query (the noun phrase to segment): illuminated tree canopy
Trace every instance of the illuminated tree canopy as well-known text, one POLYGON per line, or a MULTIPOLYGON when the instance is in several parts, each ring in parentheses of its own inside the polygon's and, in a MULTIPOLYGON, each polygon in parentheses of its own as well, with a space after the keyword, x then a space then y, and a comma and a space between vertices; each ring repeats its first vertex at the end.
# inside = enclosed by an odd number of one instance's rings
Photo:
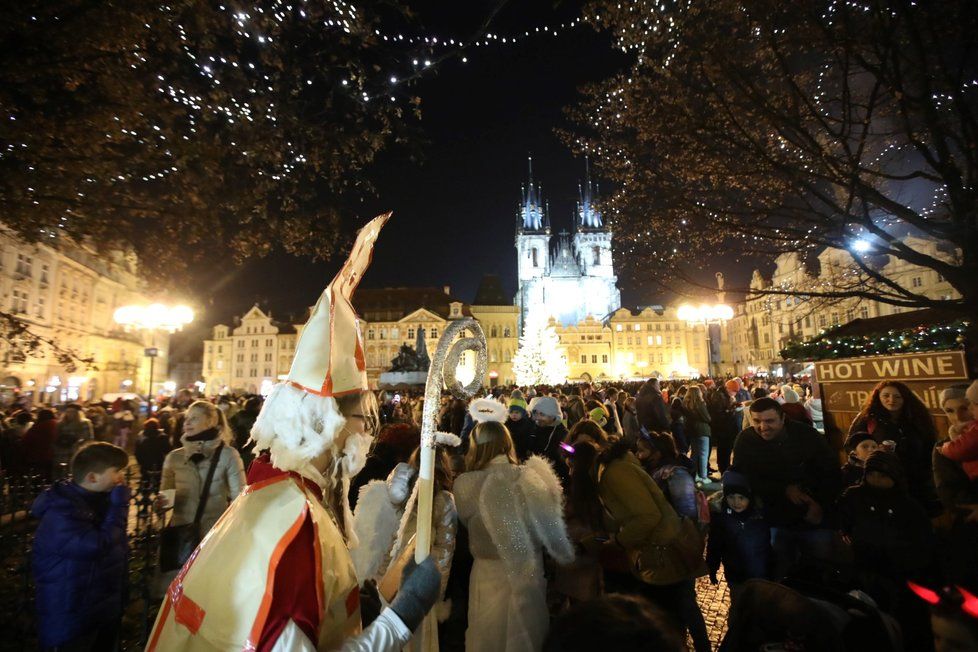
MULTIPOLYGON (((367 189, 367 168, 382 149, 411 137, 418 101, 390 71, 405 68, 404 57, 378 37, 379 13, 368 13, 343 0, 308 2, 266 0, 240 5, 177 0, 172 3, 56 0, 13 4, 6 8, 0 38, 0 216, 18 235, 30 241, 52 241, 65 234, 96 247, 121 248, 139 255, 145 274, 177 275, 194 257, 259 257, 277 245, 292 253, 329 257, 338 243, 340 219, 367 189)), ((380 4, 389 17, 406 18, 396 5, 380 4)))
MULTIPOLYGON (((621 3, 604 0, 592 2, 584 12, 598 28, 612 31, 617 47, 633 56, 632 65, 615 76, 587 87, 581 104, 569 110, 576 127, 564 135, 572 149, 593 155, 600 171, 618 187, 606 208, 625 259, 640 270, 650 265, 694 278, 698 269, 715 269, 720 252, 755 266, 783 252, 800 252, 806 257, 830 246, 851 252, 857 271, 841 289, 807 288, 808 296, 862 297, 905 307, 943 307, 962 311, 978 322, 978 217, 976 211, 978 160, 978 71, 974 35, 978 26, 978 4, 964 0, 937 3, 888 1, 740 2, 735 0, 621 3), (963 298, 937 299, 893 283, 880 273, 882 261, 893 258, 938 272, 963 298), (940 256, 907 244, 907 235, 939 242, 940 256)), ((772 293, 802 293, 774 287, 772 293)))

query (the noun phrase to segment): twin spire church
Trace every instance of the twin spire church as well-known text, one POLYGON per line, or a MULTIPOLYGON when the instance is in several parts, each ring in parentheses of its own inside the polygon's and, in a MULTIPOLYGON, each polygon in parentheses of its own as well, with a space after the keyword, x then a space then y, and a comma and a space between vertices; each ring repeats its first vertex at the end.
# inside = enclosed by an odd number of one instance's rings
POLYGON ((549 205, 543 200, 541 186, 533 180, 531 158, 528 179, 517 214, 516 244, 518 260, 518 288, 516 303, 519 310, 520 330, 530 312, 542 310, 546 317, 554 317, 564 326, 574 326, 590 315, 600 321, 620 307, 620 293, 616 284, 611 245, 612 233, 605 225, 593 202, 596 194, 588 172, 583 186, 579 187, 579 196, 573 221, 573 233, 562 230, 555 237, 551 231, 549 205))

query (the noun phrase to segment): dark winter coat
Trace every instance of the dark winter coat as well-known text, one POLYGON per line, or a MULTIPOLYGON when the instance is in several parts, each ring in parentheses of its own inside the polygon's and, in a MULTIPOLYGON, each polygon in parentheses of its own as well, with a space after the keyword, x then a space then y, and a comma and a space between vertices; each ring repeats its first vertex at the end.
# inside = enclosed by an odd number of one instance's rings
POLYGON ((686 424, 689 437, 710 437, 712 432, 711 427, 711 416, 705 403, 700 403, 692 410, 687 410, 687 415, 686 424))
POLYGON ((245 409, 238 411, 230 420, 229 424, 234 434, 234 445, 241 456, 246 470, 255 456, 253 448, 254 443, 249 441, 251 430, 257 418, 258 412, 245 409))
POLYGON ((508 418, 505 424, 509 431, 515 447, 518 459, 521 463, 525 461, 529 455, 529 449, 532 437, 536 427, 535 423, 527 416, 523 416, 518 422, 508 418))
POLYGON ((169 439, 162 431, 144 430, 136 442, 135 455, 142 474, 154 474, 158 478, 161 473, 164 460, 171 449, 169 439))
POLYGON ((32 515, 40 520, 35 537, 31 562, 36 589, 35 596, 40 648, 59 646, 83 634, 120 618, 123 610, 127 577, 128 546, 126 533, 128 505, 118 506, 111 504, 110 493, 93 493, 69 481, 60 481, 37 498, 31 510, 32 515))
POLYGON ((51 420, 36 422, 25 434, 22 441, 22 450, 26 461, 33 472, 38 473, 46 477, 50 475, 54 452, 54 443, 57 436, 57 430, 58 422, 52 418, 51 420))
POLYGON ((567 429, 559 420, 549 426, 535 426, 530 435, 529 444, 527 448, 527 456, 536 455, 547 458, 552 464, 562 484, 566 485, 568 478, 567 465, 561 452, 560 443, 564 441, 568 433, 567 429))
POLYGON ((875 489, 865 484, 847 488, 839 500, 838 511, 839 524, 842 531, 850 536, 857 565, 861 570, 878 573, 887 577, 904 577, 929 566, 933 549, 933 534, 930 521, 924 509, 899 486, 886 490, 875 489))
POLYGON ((710 530, 707 548, 706 562, 711 574, 715 574, 722 563, 726 580, 733 583, 741 583, 753 578, 767 578, 771 556, 770 539, 770 527, 759 512, 752 506, 740 513, 736 513, 724 504, 720 512, 711 514, 710 530))
POLYGON ((846 463, 841 467, 842 479, 841 486, 844 488, 860 484, 863 479, 865 468, 864 462, 851 453, 846 463))
POLYGON ((867 417, 857 418, 850 427, 849 434, 862 431, 869 432, 878 444, 885 440, 897 442, 895 452, 902 465, 911 496, 917 500, 930 516, 936 516, 940 511, 940 505, 935 491, 932 463, 932 451, 934 443, 933 433, 921 432, 909 422, 898 423, 891 420, 888 414, 872 414, 867 417))
POLYGON ((755 497, 760 497, 766 517, 772 526, 803 526, 807 506, 793 504, 785 494, 788 485, 798 485, 826 511, 834 504, 840 485, 840 474, 836 454, 829 446, 823 436, 810 426, 786 419, 784 432, 772 441, 765 441, 752 426, 739 434, 735 442, 733 453, 735 466, 748 477, 755 497))
POLYGON ((942 441, 935 446, 932 453, 932 462, 936 493, 945 509, 953 512, 958 505, 973 503, 978 503, 978 482, 970 480, 960 464, 944 456, 941 452, 942 441))
POLYGON ((670 432, 670 419, 668 411, 659 389, 650 382, 646 382, 638 391, 635 404, 637 417, 640 426, 648 432, 670 432))

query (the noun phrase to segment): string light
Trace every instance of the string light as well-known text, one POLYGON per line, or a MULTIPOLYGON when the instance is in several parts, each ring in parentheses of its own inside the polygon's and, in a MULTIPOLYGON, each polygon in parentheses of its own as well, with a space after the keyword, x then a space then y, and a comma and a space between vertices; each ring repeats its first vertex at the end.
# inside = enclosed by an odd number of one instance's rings
POLYGON ((822 337, 806 342, 789 343, 779 352, 784 360, 816 360, 930 351, 953 350, 963 348, 965 344, 965 333, 970 323, 965 320, 958 320, 951 324, 936 326, 923 326, 902 330, 890 330, 885 333, 879 333, 861 336, 833 336, 829 333, 822 337))

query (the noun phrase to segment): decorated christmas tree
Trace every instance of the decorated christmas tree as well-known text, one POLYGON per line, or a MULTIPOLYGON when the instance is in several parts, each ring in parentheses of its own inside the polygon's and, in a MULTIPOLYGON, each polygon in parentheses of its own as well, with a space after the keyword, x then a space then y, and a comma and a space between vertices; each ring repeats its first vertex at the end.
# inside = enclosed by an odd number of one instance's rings
POLYGON ((544 384, 554 385, 566 382, 568 371, 567 363, 559 348, 559 339, 554 327, 550 325, 549 320, 542 312, 531 310, 527 317, 517 351, 512 361, 516 382, 520 386, 544 384))

